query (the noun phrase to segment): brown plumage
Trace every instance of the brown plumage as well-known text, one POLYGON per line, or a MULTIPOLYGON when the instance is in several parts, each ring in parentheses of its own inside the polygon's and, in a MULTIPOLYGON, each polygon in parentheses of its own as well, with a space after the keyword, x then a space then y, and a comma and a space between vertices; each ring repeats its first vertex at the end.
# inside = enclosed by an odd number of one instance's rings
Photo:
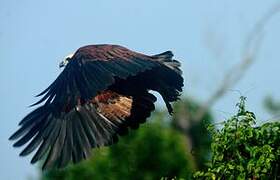
POLYGON ((132 106, 132 101, 133 101, 131 96, 124 96, 116 93, 109 90, 110 91, 107 91, 103 92, 95 97, 92 102, 95 104, 96 104, 96 108, 98 112, 105 116, 105 117, 114 121, 116 121, 124 119, 130 116, 130 110, 132 106))
POLYGON ((172 113, 172 107, 170 103, 177 100, 182 89, 183 83, 183 79, 181 75, 180 63, 172 58, 173 54, 169 51, 156 55, 150 56, 135 52, 121 46, 113 45, 90 45, 78 49, 72 57, 67 58, 63 65, 67 64, 62 72, 58 77, 48 88, 37 96, 44 96, 32 106, 43 104, 29 114, 19 123, 20 127, 10 138, 10 140, 18 139, 13 146, 17 147, 28 144, 20 154, 22 156, 28 155, 36 149, 36 152, 31 161, 32 164, 46 157, 43 165, 43 169, 47 169, 56 167, 60 168, 65 166, 70 162, 76 163, 89 157, 91 153, 91 149, 95 147, 106 146, 116 142, 119 135, 127 134, 128 128, 137 129, 141 123, 144 123, 154 109, 154 103, 157 98, 148 91, 153 90, 159 92, 167 106, 169 113, 172 113))

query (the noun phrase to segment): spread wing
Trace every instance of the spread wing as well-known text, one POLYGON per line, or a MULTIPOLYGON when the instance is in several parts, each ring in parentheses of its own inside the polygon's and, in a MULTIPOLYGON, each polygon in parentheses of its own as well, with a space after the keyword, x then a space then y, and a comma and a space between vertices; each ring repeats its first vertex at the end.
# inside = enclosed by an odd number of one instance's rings
POLYGON ((134 76, 138 73, 152 68, 158 64, 152 61, 147 56, 139 54, 119 46, 107 46, 89 46, 79 49, 63 71, 53 83, 48 88, 37 96, 44 96, 36 103, 33 106, 44 102, 44 105, 38 108, 25 117, 19 124, 21 126, 19 130, 12 135, 9 139, 16 139, 20 138, 13 146, 18 147, 30 142, 20 155, 24 156, 30 153, 39 147, 31 162, 34 163, 41 159, 47 154, 47 158, 44 164, 43 168, 53 167, 55 163, 59 167, 65 166, 68 161, 78 162, 90 155, 90 148, 111 144, 114 139, 117 132, 123 122, 130 114, 130 109, 132 106, 132 99, 127 97, 120 99, 119 103, 127 102, 121 105, 127 105, 123 110, 119 104, 98 103, 98 108, 92 100, 97 95, 115 82, 115 78, 125 79, 130 76, 134 76), (117 112, 126 111, 121 115, 117 112))
POLYGON ((56 107, 56 111, 61 112, 67 106, 68 110, 74 107, 79 103, 88 101, 93 97, 97 95, 100 91, 104 90, 115 82, 115 78, 125 79, 130 76, 134 76, 141 72, 151 69, 156 66, 159 66, 158 62, 154 61, 151 57, 131 51, 123 47, 114 45, 94 45, 92 46, 86 46, 77 50, 77 51, 64 70, 52 84, 38 96, 45 95, 38 102, 32 105, 37 105, 45 101, 45 104, 54 104, 56 107))
POLYGON ((167 105, 169 112, 172 112, 172 106, 168 103, 177 100, 183 84, 183 79, 180 74, 179 63, 172 59, 172 52, 167 52, 153 56, 148 56, 131 51, 121 46, 107 45, 96 45, 92 46, 88 46, 78 49, 63 71, 53 83, 48 88, 38 95, 43 97, 34 105, 43 104, 29 114, 19 123, 20 127, 10 138, 12 140, 17 140, 13 146, 18 147, 28 144, 19 155, 25 156, 36 150, 36 152, 31 161, 32 164, 46 157, 43 165, 43 169, 56 167, 60 168, 65 166, 70 162, 76 163, 87 158, 90 154, 91 148, 109 145, 117 141, 117 136, 126 134, 128 127, 134 128, 138 128, 139 124, 145 122, 146 119, 154 109, 154 103, 156 99, 153 95, 148 93, 149 88, 158 91, 162 96, 167 105), (130 93, 134 91, 138 93, 130 93))

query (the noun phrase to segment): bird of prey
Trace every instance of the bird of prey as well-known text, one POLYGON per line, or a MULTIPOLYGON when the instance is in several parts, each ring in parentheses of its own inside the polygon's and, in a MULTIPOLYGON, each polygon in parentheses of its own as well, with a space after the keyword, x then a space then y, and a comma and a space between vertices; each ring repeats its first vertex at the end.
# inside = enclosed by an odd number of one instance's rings
POLYGON ((41 93, 37 95, 42 97, 39 101, 31 106, 39 105, 36 109, 23 118, 19 123, 20 128, 10 137, 10 140, 17 140, 13 146, 18 147, 27 144, 19 156, 25 156, 36 150, 31 162, 32 164, 40 160, 44 160, 42 169, 62 168, 71 163, 77 163, 90 156, 92 148, 111 145, 117 141, 119 136, 126 134, 129 128, 133 129, 137 129, 141 123, 145 122, 155 108, 154 104, 156 100, 155 96, 149 92, 150 90, 157 91, 162 97, 170 114, 172 113, 172 107, 170 103, 178 100, 183 86, 183 80, 179 61, 172 59, 173 55, 171 51, 167 51, 163 53, 151 56, 133 51, 118 45, 100 44, 102 45, 90 45, 79 48, 75 53, 67 57, 60 65, 64 69, 53 83, 41 93))

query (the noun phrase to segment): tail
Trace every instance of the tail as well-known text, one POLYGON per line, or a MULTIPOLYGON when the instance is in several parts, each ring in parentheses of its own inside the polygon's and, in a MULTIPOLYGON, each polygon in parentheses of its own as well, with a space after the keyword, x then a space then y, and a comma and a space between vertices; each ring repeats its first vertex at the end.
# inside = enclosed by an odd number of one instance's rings
POLYGON ((169 113, 172 114, 173 110, 171 105, 170 102, 173 102, 179 99, 180 93, 181 91, 182 93, 183 81, 182 72, 180 68, 181 65, 179 61, 172 59, 173 58, 173 54, 170 50, 165 52, 152 56, 154 59, 162 64, 162 66, 154 71, 152 75, 152 76, 156 77, 156 85, 154 86, 155 90, 159 92, 163 98, 169 113))

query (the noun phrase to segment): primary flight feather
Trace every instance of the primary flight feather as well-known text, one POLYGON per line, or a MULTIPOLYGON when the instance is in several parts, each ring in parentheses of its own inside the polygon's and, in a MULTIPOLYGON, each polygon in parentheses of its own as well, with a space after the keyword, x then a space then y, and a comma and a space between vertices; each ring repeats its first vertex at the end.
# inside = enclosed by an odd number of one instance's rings
POLYGON ((30 163, 34 163, 45 158, 42 169, 65 167, 70 162, 76 163, 90 156, 92 148, 109 145, 116 142, 119 135, 125 135, 129 128, 137 129, 141 123, 145 122, 155 108, 154 103, 157 98, 148 91, 151 90, 157 91, 162 97, 170 114, 172 112, 171 102, 177 101, 183 86, 183 80, 179 62, 171 58, 174 56, 170 50, 163 53, 150 56, 135 52, 121 46, 115 45, 90 45, 79 48, 74 54, 67 57, 59 66, 65 68, 54 82, 38 96, 42 96, 42 98, 32 106, 41 105, 21 120, 19 124, 20 128, 10 137, 10 140, 17 140, 14 144, 15 148, 27 144, 20 155, 25 156, 37 150, 30 163))

